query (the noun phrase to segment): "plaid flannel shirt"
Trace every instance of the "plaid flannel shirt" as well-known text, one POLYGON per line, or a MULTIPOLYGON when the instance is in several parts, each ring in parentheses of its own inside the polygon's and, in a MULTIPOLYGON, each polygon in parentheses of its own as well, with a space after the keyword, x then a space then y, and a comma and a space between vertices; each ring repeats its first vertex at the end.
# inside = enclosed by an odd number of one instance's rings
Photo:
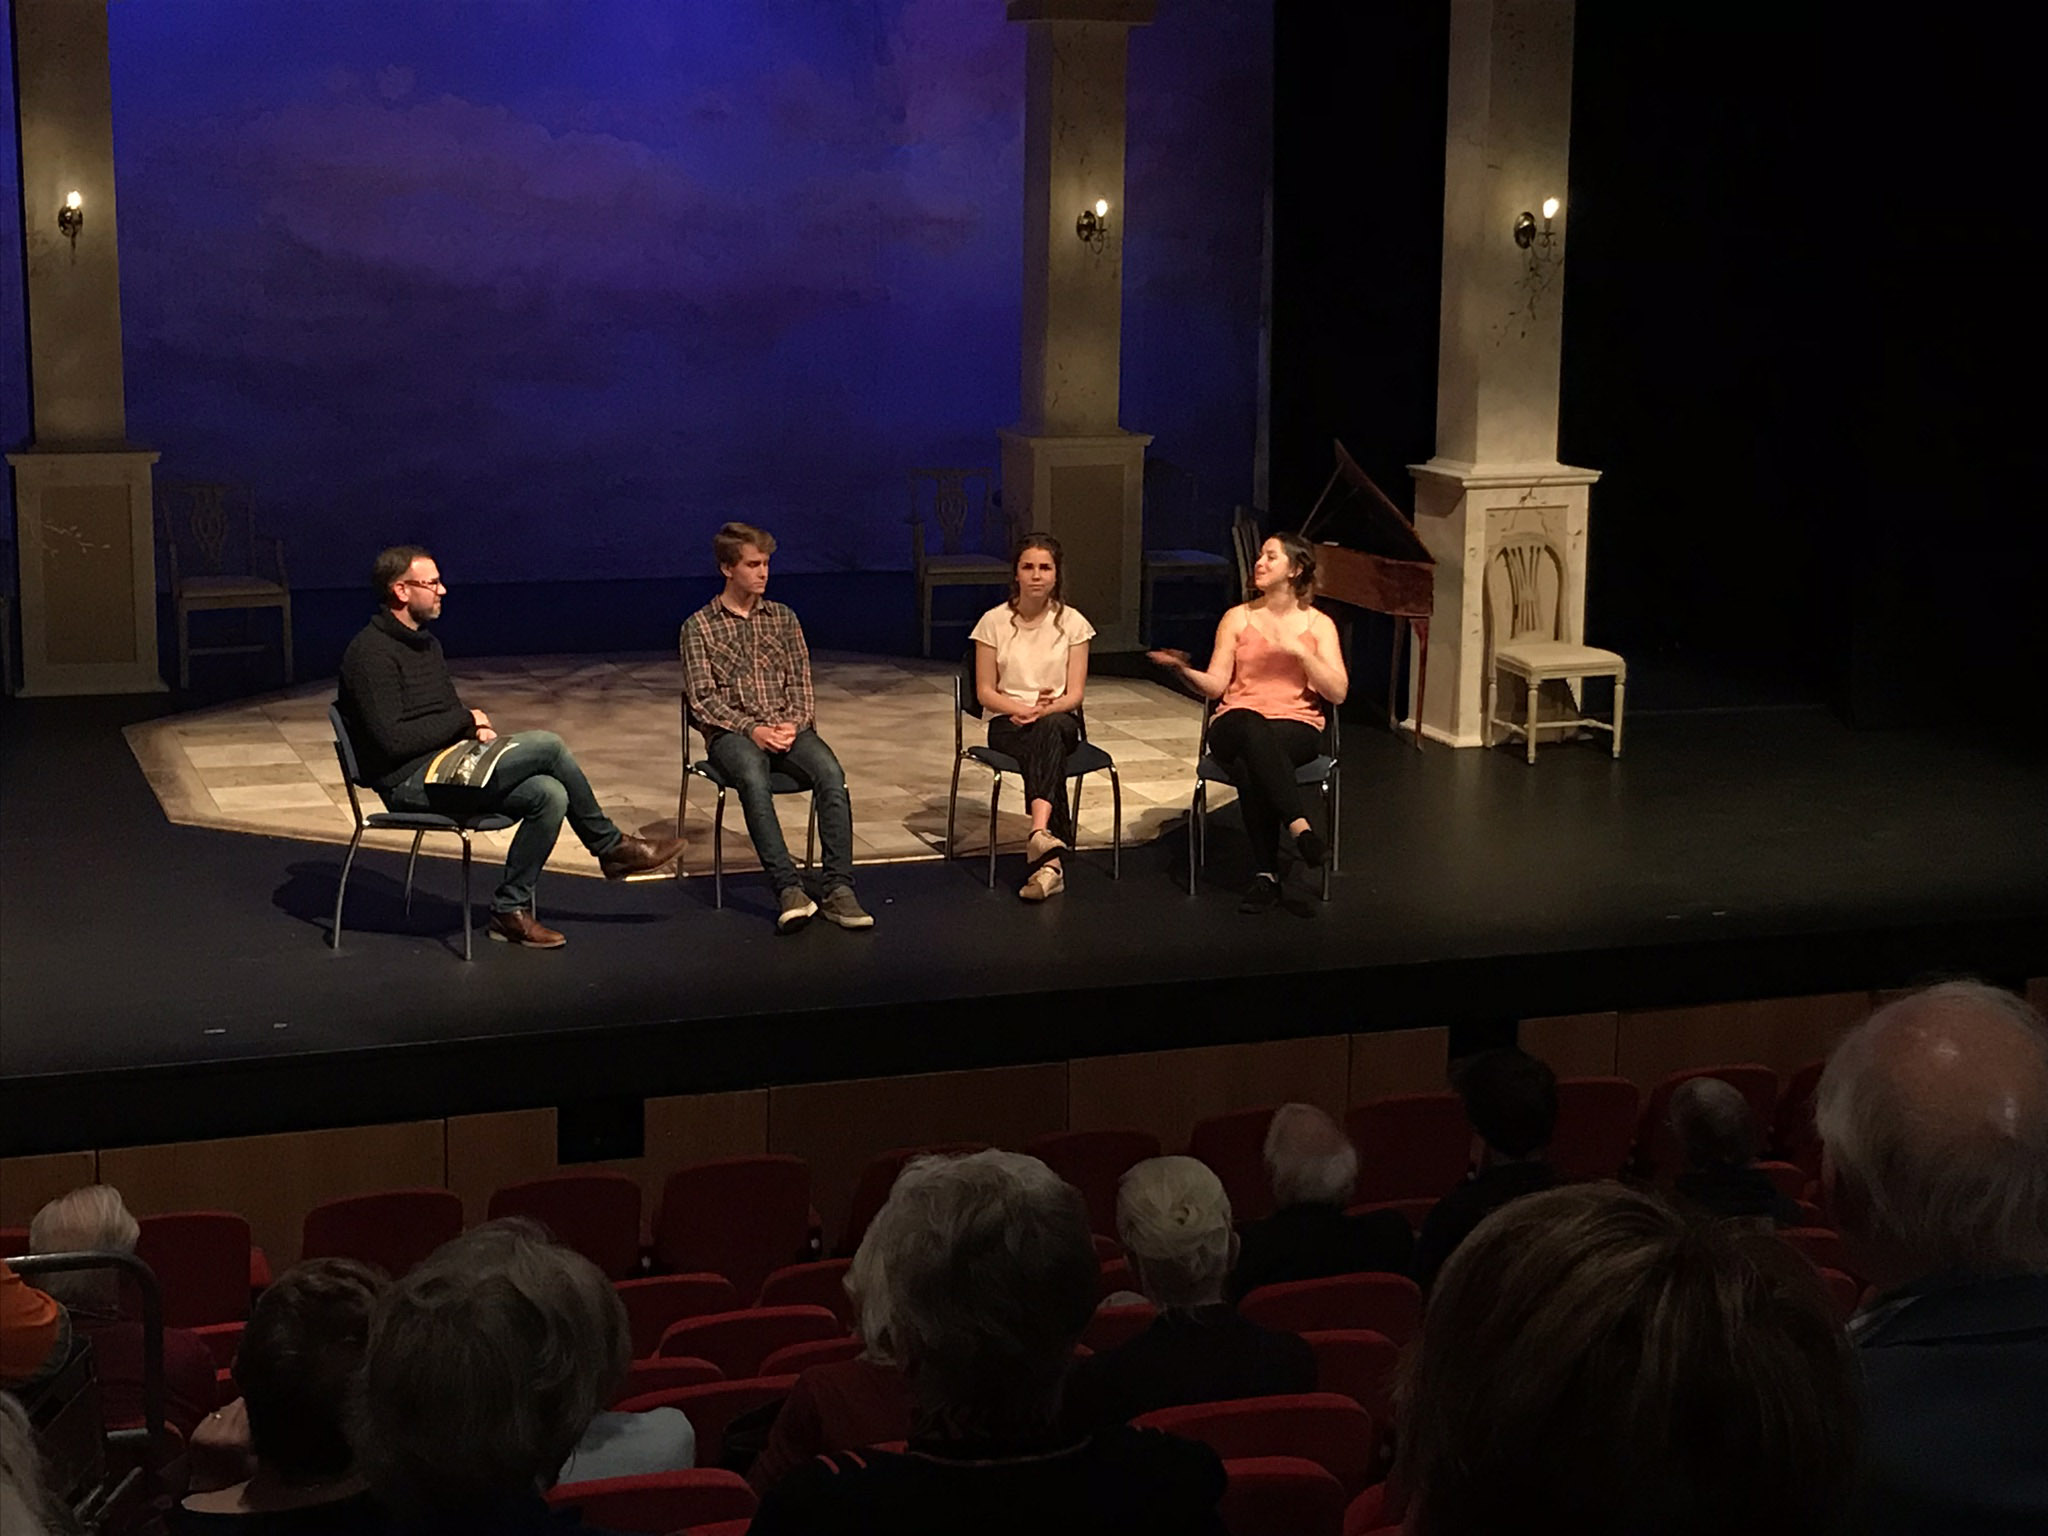
POLYGON ((814 723, 815 701, 808 651, 799 621, 789 607, 762 598, 751 617, 741 617, 716 598, 684 621, 679 640, 690 707, 698 722, 714 729, 745 733, 762 724, 794 724, 800 731, 814 723))

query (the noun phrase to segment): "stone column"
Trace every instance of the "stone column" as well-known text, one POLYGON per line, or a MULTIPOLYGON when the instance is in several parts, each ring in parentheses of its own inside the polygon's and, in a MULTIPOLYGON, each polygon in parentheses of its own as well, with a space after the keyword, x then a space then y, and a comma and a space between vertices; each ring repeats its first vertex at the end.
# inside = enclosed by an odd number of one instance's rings
POLYGON ((1541 530, 1557 542, 1565 561, 1566 639, 1583 638, 1587 496, 1599 473, 1556 461, 1564 260, 1569 214, 1567 189, 1574 13, 1573 0, 1452 0, 1436 455, 1410 469, 1416 480, 1416 527, 1437 561, 1424 733, 1457 746, 1482 745, 1486 630, 1484 580, 1490 554, 1505 533, 1541 530), (1517 221, 1530 213, 1527 246, 1517 241, 1517 221))
POLYGON ((1143 460, 1149 435, 1124 431, 1119 423, 1121 291, 1128 29, 1151 22, 1157 0, 1008 0, 1007 18, 1027 25, 1021 416, 1016 426, 1000 432, 1004 506, 1013 531, 1045 530, 1059 538, 1068 556, 1066 594, 1098 630, 1097 650, 1132 650, 1140 644, 1143 460), (1105 230, 1094 240, 1077 234, 1077 219, 1106 203, 1105 230))
POLYGON ((126 442, 106 0, 13 0, 13 19, 34 437, 25 450, 7 455, 14 469, 25 694, 36 695, 159 691, 151 467, 157 456, 126 442), (73 191, 80 195, 75 235, 60 229, 59 214, 73 191))

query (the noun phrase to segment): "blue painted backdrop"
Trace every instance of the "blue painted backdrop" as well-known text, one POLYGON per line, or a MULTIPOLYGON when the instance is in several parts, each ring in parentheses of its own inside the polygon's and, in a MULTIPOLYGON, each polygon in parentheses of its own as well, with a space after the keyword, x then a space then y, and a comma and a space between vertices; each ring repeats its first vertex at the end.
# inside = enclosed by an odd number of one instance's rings
MULTIPOLYGON (((357 0, 336 6, 224 0, 129 0, 110 9, 131 437, 163 449, 162 475, 247 479, 290 540, 296 582, 354 586, 373 549, 398 537, 424 539, 467 580, 598 579, 702 572, 710 529, 736 515, 777 530, 785 570, 907 566, 904 471, 915 464, 993 462, 996 429, 1016 419, 1023 38, 995 0, 357 0)), ((1271 0, 1174 0, 1131 43, 1123 421, 1157 435, 1154 454, 1196 470, 1215 530, 1248 488, 1254 435, 1261 209, 1269 145, 1271 0)), ((1184 542, 1199 530, 1165 527, 1150 536, 1184 542)))

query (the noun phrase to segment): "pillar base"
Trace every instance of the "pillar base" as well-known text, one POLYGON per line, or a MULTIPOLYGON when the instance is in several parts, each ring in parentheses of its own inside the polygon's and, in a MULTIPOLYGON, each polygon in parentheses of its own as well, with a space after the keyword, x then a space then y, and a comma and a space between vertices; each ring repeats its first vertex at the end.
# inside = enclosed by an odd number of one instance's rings
POLYGON ((1484 746, 1487 625, 1485 582, 1488 562, 1503 535, 1541 531, 1557 544, 1565 558, 1565 640, 1583 641, 1586 536, 1589 492, 1601 472, 1557 463, 1475 464, 1438 458, 1409 468, 1416 484, 1415 529, 1435 560, 1434 615, 1430 630, 1428 669, 1432 684, 1421 724, 1424 736, 1458 747, 1484 746))
POLYGON ((160 455, 153 451, 122 448, 102 450, 32 449, 6 456, 14 469, 21 613, 23 697, 166 692, 158 665, 152 467, 160 455))
POLYGON ((1093 646, 1097 652, 1134 651, 1141 647, 1143 466, 1151 435, 1121 431, 1096 435, 1046 436, 1000 429, 1004 507, 1012 528, 1050 533, 1060 540, 1064 554, 1063 596, 1084 614, 1098 634, 1093 646))

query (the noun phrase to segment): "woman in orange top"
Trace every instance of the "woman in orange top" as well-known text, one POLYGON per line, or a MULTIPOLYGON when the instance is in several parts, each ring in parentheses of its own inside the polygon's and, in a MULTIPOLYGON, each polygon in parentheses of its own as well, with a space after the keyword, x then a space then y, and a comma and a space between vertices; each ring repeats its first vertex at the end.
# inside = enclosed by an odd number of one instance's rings
POLYGON ((1279 534, 1265 540, 1253 568, 1254 596, 1222 617, 1208 669, 1197 671, 1184 651, 1153 651, 1150 659, 1173 670, 1203 696, 1220 701, 1208 733, 1208 749, 1229 774, 1239 794, 1256 872, 1239 909, 1250 914, 1268 911, 1281 900, 1279 876, 1282 824, 1303 864, 1319 868, 1328 851, 1305 814, 1295 770, 1319 755, 1326 709, 1342 703, 1348 691, 1348 677, 1334 623, 1313 606, 1316 563, 1312 546, 1295 534, 1279 534))

